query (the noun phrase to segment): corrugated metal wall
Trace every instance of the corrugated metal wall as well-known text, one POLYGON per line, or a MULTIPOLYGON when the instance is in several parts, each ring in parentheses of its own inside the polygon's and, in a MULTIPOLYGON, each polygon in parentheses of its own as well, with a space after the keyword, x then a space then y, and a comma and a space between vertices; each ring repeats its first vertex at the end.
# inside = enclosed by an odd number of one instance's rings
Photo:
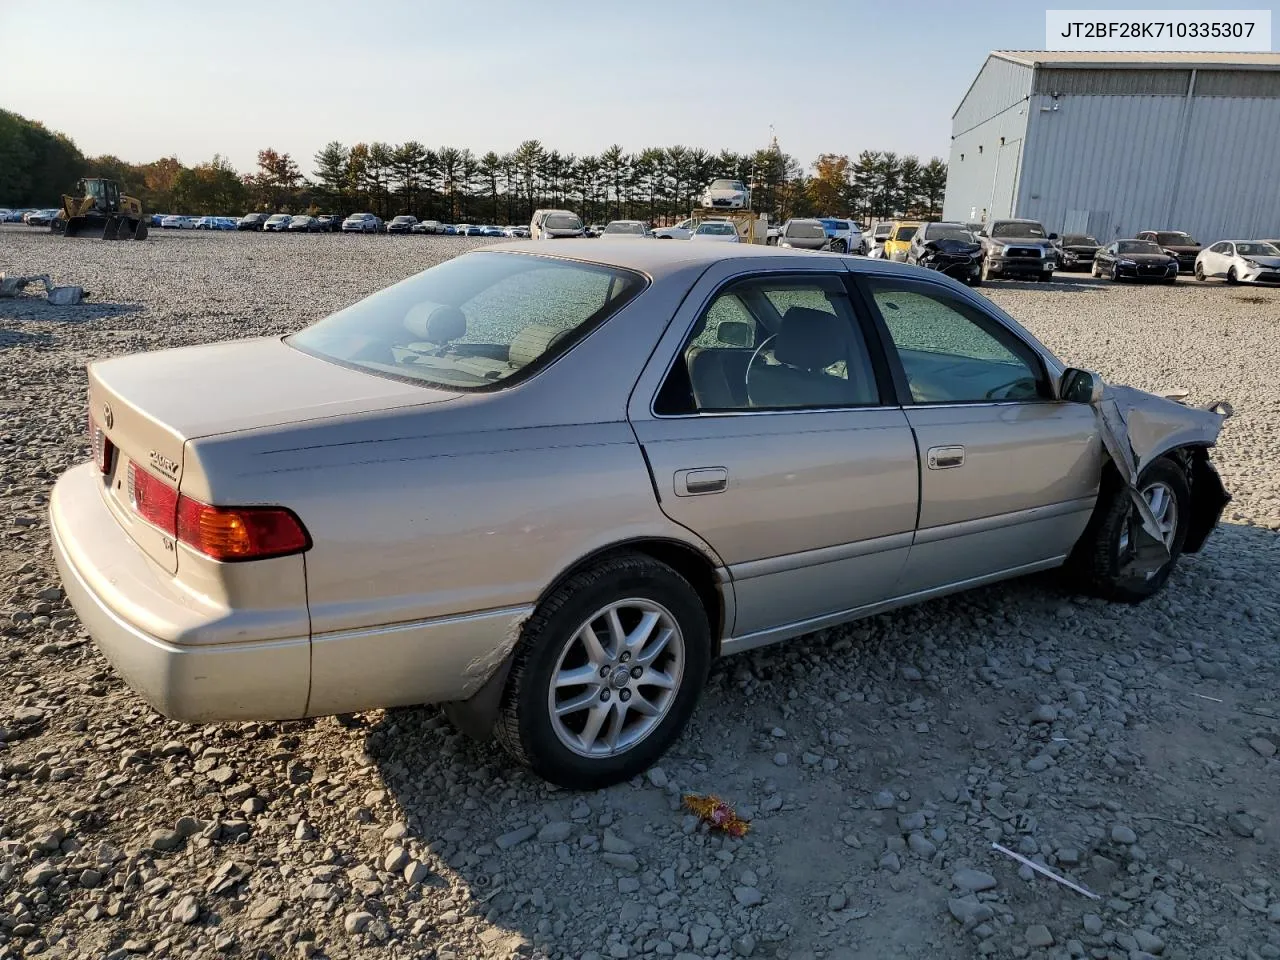
POLYGON ((1001 112, 1026 98, 1030 94, 1033 70, 1029 67, 996 57, 989 57, 953 117, 952 136, 958 135, 975 126, 991 119, 1001 112))
POLYGON ((1069 214, 1078 221, 1081 211, 1089 211, 1089 224, 1103 243, 1145 229, 1182 229, 1206 243, 1224 238, 1280 234, 1280 190, 1274 181, 1280 149, 1280 97, 1230 98, 1215 96, 1061 96, 1057 101, 1040 95, 1031 97, 1023 170, 1017 193, 1017 215, 1040 219, 1050 230, 1060 231, 1069 214))
POLYGON ((988 59, 955 115, 943 209, 943 219, 966 221, 977 218, 990 207, 992 216, 1008 216, 1013 204, 1013 185, 1019 163, 1026 120, 1026 98, 1030 92, 1033 72, 1030 67, 993 57, 988 59), (999 146, 1003 136, 1006 146, 999 146))
POLYGON ((1203 71, 1197 71, 1196 86, 1196 97, 1280 97, 1280 71, 1203 71))

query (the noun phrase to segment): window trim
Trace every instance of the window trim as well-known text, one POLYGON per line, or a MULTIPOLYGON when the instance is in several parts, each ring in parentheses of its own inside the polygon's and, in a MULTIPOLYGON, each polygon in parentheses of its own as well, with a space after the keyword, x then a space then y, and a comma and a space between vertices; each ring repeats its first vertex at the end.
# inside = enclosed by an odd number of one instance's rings
POLYGON ((986 310, 972 299, 959 295, 945 285, 926 278, 875 272, 850 274, 876 328, 881 350, 885 356, 891 372, 896 400, 903 409, 925 409, 968 408, 1053 403, 1061 402, 1052 396, 1054 379, 1052 367, 1041 352, 1021 337, 1000 318, 986 310), (976 400, 916 401, 911 392, 904 365, 885 320, 876 303, 868 281, 886 281, 903 283, 934 295, 941 295, 968 306, 983 317, 1000 333, 1016 343, 1034 359, 1038 382, 1048 395, 1030 399, 982 399, 976 400))
POLYGON ((848 270, 767 270, 755 269, 729 277, 720 282, 709 292, 679 336, 678 345, 666 363, 649 400, 647 412, 652 419, 667 420, 718 417, 886 410, 900 409, 892 368, 884 352, 884 346, 874 318, 868 314, 865 301, 854 287, 848 270), (655 406, 677 363, 682 361, 689 344, 690 334, 724 292, 729 288, 740 284, 759 281, 813 281, 819 277, 837 283, 845 292, 855 321, 866 345, 880 402, 873 405, 850 405, 814 407, 767 407, 740 409, 732 408, 704 411, 695 409, 686 413, 659 413, 655 406))

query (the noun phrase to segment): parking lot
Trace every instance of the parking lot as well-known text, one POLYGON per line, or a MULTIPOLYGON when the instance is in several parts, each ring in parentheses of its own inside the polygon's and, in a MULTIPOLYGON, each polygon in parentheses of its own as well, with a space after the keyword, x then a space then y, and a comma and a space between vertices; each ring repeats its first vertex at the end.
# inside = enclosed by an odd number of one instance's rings
POLYGON ((55 309, 36 296, 0 301, 0 662, 9 694, 0 700, 0 956, 345 957, 650 957, 878 958, 893 957, 1280 957, 1280 760, 1280 290, 1211 283, 1137 287, 1066 273, 1050 283, 989 283, 980 288, 1070 363, 1144 389, 1186 387, 1194 404, 1226 398, 1235 408, 1214 456, 1235 499, 1203 554, 1185 557, 1164 593, 1140 607, 1114 606, 1068 594, 1050 577, 1032 578, 943 599, 720 662, 686 736, 644 780, 582 796, 549 787, 489 745, 472 744, 429 708, 280 724, 182 725, 155 715, 107 668, 63 600, 49 550, 46 495, 58 473, 85 457, 84 363, 115 354, 290 331, 486 240, 427 236, 278 235, 157 231, 144 244, 59 238, 41 230, 0 226, 0 270, 87 287, 87 304, 55 309), (752 823, 742 840, 707 834, 680 806, 683 792, 719 794, 752 823), (1032 872, 991 847, 995 840, 1097 894, 1093 900, 1032 872), (958 898, 980 890, 980 910, 958 898))

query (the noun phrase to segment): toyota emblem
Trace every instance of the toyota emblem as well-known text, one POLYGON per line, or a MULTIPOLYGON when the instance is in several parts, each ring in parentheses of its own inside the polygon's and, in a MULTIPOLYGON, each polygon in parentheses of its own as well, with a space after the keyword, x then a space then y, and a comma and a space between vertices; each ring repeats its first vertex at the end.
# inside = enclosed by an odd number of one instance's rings
POLYGON ((114 420, 113 417, 113 413, 109 403, 103 403, 103 413, 104 423, 107 429, 112 429, 114 420))

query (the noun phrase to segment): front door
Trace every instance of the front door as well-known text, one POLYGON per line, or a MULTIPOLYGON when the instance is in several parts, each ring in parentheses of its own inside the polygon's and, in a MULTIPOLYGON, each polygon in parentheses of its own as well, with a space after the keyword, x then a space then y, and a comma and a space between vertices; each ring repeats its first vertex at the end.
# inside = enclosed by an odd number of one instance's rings
POLYGON ((654 358, 658 375, 647 372, 632 400, 631 420, 649 463, 658 500, 666 514, 710 543, 729 569, 736 601, 736 622, 729 628, 734 650, 774 640, 892 595, 910 547, 918 507, 916 450, 904 412, 886 398, 891 389, 883 358, 874 359, 840 270, 817 258, 810 262, 796 258, 745 272, 741 260, 714 265, 686 300, 654 358))
POLYGON ((939 283, 907 278, 868 276, 864 285, 879 315, 908 420, 915 436, 921 462, 921 500, 918 530, 898 591, 903 595, 1053 565, 1064 560, 1090 518, 1099 486, 1102 458, 1101 442, 1090 406, 1053 400, 1047 369, 1036 351, 978 302, 939 283))

